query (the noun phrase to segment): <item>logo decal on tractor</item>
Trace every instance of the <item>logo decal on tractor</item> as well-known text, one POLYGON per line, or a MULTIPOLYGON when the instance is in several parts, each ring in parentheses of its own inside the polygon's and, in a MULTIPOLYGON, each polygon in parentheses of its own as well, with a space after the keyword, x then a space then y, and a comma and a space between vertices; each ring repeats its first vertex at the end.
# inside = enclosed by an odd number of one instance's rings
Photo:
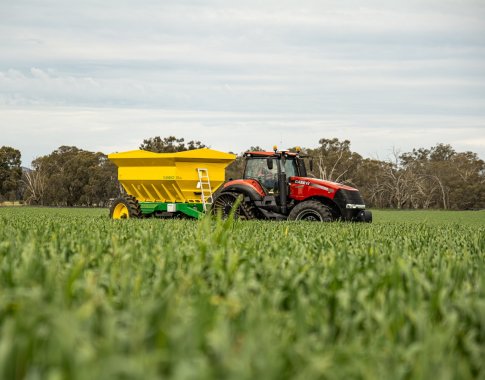
POLYGON ((297 184, 307 185, 311 185, 312 184, 308 181, 298 180, 293 181, 297 184))
POLYGON ((325 186, 316 184, 315 184, 310 185, 313 186, 317 188, 321 189, 328 192, 329 193, 333 193, 334 191, 334 190, 325 186))
POLYGON ((329 193, 333 193, 334 191, 334 189, 329 188, 325 186, 313 183, 309 181, 299 180, 294 180, 295 185, 296 184, 305 185, 321 189, 329 193))

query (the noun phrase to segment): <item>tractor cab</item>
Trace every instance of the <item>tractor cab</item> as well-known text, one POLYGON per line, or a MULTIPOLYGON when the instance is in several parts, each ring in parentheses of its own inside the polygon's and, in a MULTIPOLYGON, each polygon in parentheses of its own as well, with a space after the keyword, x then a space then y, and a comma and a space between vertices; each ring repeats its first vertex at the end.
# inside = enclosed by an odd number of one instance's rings
POLYGON ((282 174, 284 173, 287 181, 291 177, 297 176, 306 178, 307 174, 304 162, 297 154, 288 152, 245 152, 245 163, 243 179, 250 179, 257 180, 262 186, 266 193, 270 194, 274 194, 278 193, 279 187, 279 182, 282 174))

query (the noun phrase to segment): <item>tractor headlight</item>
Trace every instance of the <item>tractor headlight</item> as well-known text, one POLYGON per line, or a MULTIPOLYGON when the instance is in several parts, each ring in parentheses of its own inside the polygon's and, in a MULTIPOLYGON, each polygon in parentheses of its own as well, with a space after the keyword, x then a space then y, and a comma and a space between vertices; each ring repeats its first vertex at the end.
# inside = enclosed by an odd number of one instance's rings
POLYGON ((365 209, 365 205, 363 204, 346 204, 346 208, 349 209, 365 209))

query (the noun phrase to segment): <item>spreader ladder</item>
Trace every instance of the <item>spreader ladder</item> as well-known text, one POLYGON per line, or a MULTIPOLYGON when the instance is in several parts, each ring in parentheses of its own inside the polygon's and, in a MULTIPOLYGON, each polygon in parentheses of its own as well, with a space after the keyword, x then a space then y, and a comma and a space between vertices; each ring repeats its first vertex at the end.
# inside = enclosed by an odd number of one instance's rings
POLYGON ((211 187, 208 169, 202 168, 197 168, 199 181, 197 186, 201 191, 201 198, 203 206, 204 211, 207 212, 207 205, 212 205, 213 201, 213 195, 211 187))

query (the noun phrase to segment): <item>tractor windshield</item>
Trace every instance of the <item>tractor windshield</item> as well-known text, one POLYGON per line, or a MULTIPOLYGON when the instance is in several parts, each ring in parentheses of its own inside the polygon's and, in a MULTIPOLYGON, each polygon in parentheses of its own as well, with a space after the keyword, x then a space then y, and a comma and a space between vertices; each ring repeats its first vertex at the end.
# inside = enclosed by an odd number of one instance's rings
MULTIPOLYGON (((273 157, 273 168, 270 170, 267 165, 267 158, 263 157, 260 158, 254 157, 246 161, 246 166, 244 176, 245 179, 257 179, 262 185, 268 189, 278 189, 278 172, 277 159, 273 157)), ((298 176, 299 174, 296 161, 292 158, 287 158, 285 162, 285 169, 286 177, 298 176)))
POLYGON ((269 189, 273 189, 277 182, 277 176, 278 170, 276 165, 274 164, 271 170, 267 167, 267 158, 252 158, 246 162, 246 165, 244 177, 246 179, 255 179, 259 181, 263 186, 269 189))
POLYGON ((287 178, 298 175, 298 173, 295 160, 293 159, 288 159, 287 157, 285 164, 285 168, 286 176, 287 178))

